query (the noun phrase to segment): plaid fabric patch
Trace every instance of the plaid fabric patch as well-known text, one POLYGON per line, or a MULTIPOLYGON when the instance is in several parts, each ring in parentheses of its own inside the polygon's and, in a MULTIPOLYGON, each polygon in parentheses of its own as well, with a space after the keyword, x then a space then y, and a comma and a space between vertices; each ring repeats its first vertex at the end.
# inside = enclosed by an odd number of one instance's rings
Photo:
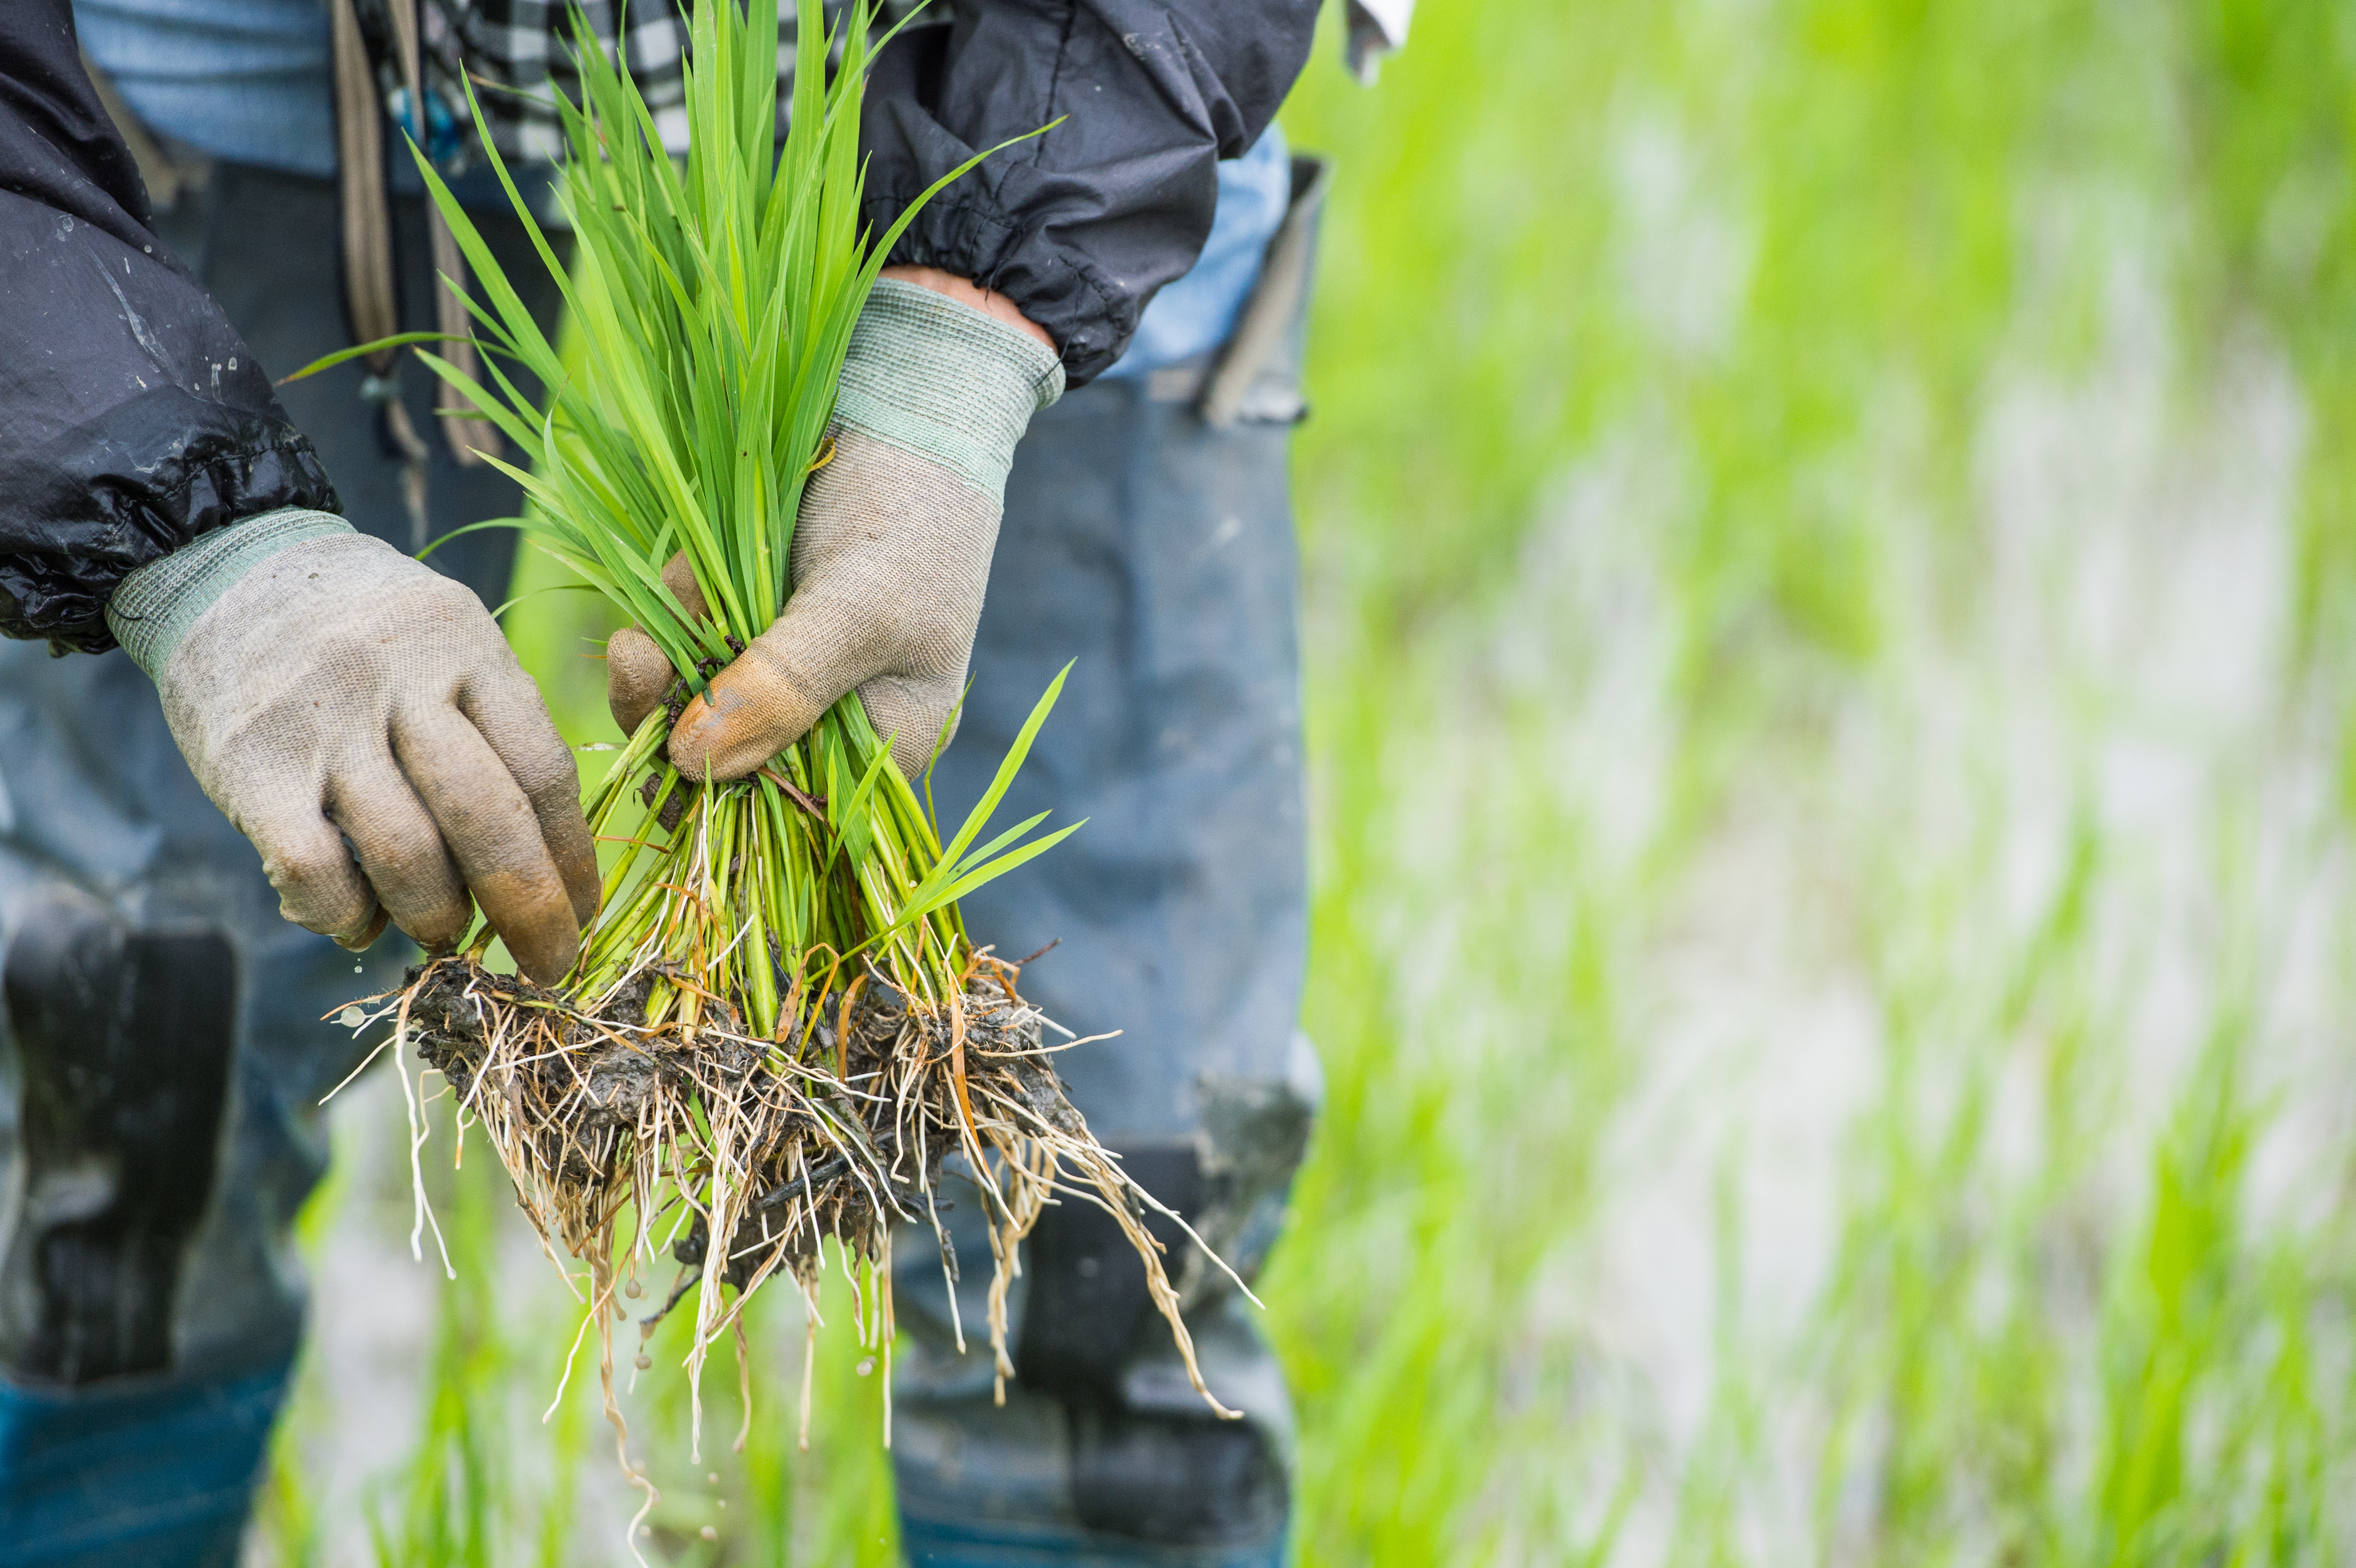
MULTIPOLYGON (((508 161, 556 161, 564 151, 555 104, 558 92, 577 102, 580 90, 573 61, 576 49, 594 46, 612 59, 618 49, 672 152, 684 152, 687 135, 682 70, 688 45, 687 0, 415 0, 421 25, 422 116, 412 104, 392 43, 391 0, 354 0, 388 110, 395 123, 419 141, 445 176, 461 173, 480 156, 465 85, 471 77, 497 151, 508 161)), ((790 79, 798 24, 789 14, 780 18, 778 62, 781 80, 790 79)), ((917 11, 926 0, 882 0, 877 25, 886 28, 917 11)), ((830 18, 843 9, 841 0, 826 0, 830 18)))

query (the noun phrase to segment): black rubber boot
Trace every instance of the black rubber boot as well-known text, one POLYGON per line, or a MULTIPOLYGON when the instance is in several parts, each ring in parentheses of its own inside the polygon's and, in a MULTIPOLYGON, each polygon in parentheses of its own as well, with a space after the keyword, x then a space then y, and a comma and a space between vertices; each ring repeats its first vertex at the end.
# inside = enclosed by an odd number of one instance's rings
MULTIPOLYGON (((1080 1524, 1096 1532, 1172 1545, 1236 1547, 1280 1538, 1290 1500, 1285 1461, 1258 1423, 1222 1421, 1190 1392, 1173 1403, 1141 1408, 1133 1389, 1140 1369, 1159 1360, 1171 1332, 1152 1303, 1143 1264, 1113 1216, 1092 1205, 1068 1201, 1047 1210, 1028 1239, 1026 1266, 1032 1277, 1016 1357, 1020 1384, 1061 1402, 1067 1420, 1072 1506, 1080 1524)), ((1132 1148, 1123 1163, 1148 1190, 1180 1213, 1201 1216, 1207 1207, 1207 1183, 1194 1145, 1162 1143, 1132 1148)), ((1180 1228, 1161 1215, 1148 1215, 1147 1226, 1174 1261, 1193 1252, 1180 1228)))
POLYGON ((72 1385, 169 1367, 175 1299, 187 1251, 214 1188, 238 1012, 237 960, 229 940, 218 931, 133 932, 90 901, 63 897, 27 919, 6 954, 0 979, 21 1077, 22 1205, 0 1275, 0 1361, 20 1381, 72 1385))

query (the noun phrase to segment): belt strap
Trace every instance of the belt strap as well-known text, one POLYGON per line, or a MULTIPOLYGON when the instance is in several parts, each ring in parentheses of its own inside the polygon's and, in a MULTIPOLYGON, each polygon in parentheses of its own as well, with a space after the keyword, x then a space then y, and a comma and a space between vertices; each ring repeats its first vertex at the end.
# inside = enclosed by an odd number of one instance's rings
POLYGON ((1331 180, 1331 165, 1321 158, 1303 156, 1293 159, 1291 194, 1287 211, 1265 254, 1260 277, 1200 395, 1197 411, 1213 428, 1229 429, 1248 414, 1290 422, 1306 413, 1295 386, 1283 389, 1277 398, 1281 408, 1253 408, 1256 384, 1284 351, 1307 297, 1322 208, 1331 180))
MULTIPOLYGON (((391 336, 400 331, 400 299, 395 270, 393 220, 384 162, 383 105, 352 0, 332 0, 332 41, 346 304, 354 335, 362 342, 391 336)), ((369 355, 361 396, 380 405, 387 437, 405 466, 403 491, 413 551, 423 549, 431 537, 425 495, 430 450, 414 430, 401 396, 399 350, 369 355)), ((444 357, 469 378, 480 375, 466 297, 469 279, 466 261, 438 207, 428 201, 429 250, 439 281, 434 293, 435 329, 451 338, 442 346, 444 357)), ((434 400, 452 460, 462 466, 478 465, 484 453, 499 451, 497 428, 479 419, 460 417, 468 407, 455 389, 441 381, 434 400)), ((409 103, 421 133, 423 100, 415 0, 391 0, 392 43, 409 103)))

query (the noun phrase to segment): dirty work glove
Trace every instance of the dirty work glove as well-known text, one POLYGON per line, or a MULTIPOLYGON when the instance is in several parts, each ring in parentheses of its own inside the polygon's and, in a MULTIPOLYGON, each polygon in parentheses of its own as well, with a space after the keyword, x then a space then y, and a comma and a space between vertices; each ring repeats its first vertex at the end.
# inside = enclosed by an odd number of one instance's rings
MULTIPOLYGON (((647 715, 668 699, 675 688, 683 689, 668 657, 643 629, 634 624, 614 633, 607 645, 609 709, 625 736, 632 735, 647 715)), ((709 610, 684 552, 673 555, 661 570, 661 580, 691 620, 708 619, 709 610)))
MULTIPOLYGON (((877 733, 889 737, 901 771, 914 779, 945 741, 962 693, 1014 447, 1032 416, 1061 395, 1064 371, 1054 351, 1023 332, 924 287, 886 278, 877 283, 851 337, 839 389, 832 457, 811 479, 800 507, 789 560, 794 586, 782 616, 687 706, 670 736, 671 761, 691 778, 734 779, 751 772, 802 735, 842 693, 856 688, 877 733)), ((673 675, 649 637, 631 627, 609 642, 609 700, 626 734, 659 703, 673 675)))
POLYGON ((257 847, 285 917, 355 950, 369 945, 391 920, 429 950, 447 949, 466 932, 470 891, 528 976, 552 982, 570 967, 600 891, 593 841, 580 810, 575 763, 493 619, 467 590, 328 514, 289 507, 219 530, 130 574, 111 598, 107 622, 127 652, 156 683, 171 732, 206 793, 257 847))

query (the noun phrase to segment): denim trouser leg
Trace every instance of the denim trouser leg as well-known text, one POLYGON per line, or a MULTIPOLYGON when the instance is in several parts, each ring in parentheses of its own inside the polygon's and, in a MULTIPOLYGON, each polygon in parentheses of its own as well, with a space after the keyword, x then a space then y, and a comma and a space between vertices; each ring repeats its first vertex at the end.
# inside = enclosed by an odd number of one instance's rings
MULTIPOLYGON (((170 738, 152 684, 122 653, 52 659, 37 645, 0 642, 0 1564, 135 1563, 146 1568, 233 1563, 255 1477, 301 1333, 305 1293, 290 1227, 327 1165, 320 1096, 354 1066, 359 1048, 320 1015, 396 981, 408 950, 396 938, 359 957, 282 920, 255 851, 201 794, 170 738)), ((162 228, 213 289, 265 367, 281 375, 348 341, 338 299, 335 191, 328 183, 223 165, 207 195, 162 228)), ((409 545, 400 480, 350 366, 284 390, 290 411, 316 444, 355 525, 409 545)), ((516 510, 515 487, 489 468, 457 469, 438 449, 430 486, 432 532, 516 510)), ((434 561, 492 600, 505 590, 509 537, 488 532, 458 541, 434 561)), ((423 210, 412 201, 402 215, 403 270, 412 319, 426 319, 423 210)), ((423 374, 410 373, 411 409, 420 430, 435 431, 423 374)), ((519 255, 520 234, 493 224, 498 244, 519 255)))
MULTIPOLYGON (((1287 482, 1288 428, 1263 424, 1216 432, 1141 378, 1084 388, 1037 419, 1016 455, 963 724, 935 775, 941 814, 953 821, 980 792, 1036 697, 1065 662, 1076 660, 1062 699, 1000 816, 1090 819, 1069 842, 965 901, 975 937, 1016 960, 1061 939, 1023 976, 1023 991, 1074 1033, 1125 1032, 1056 1059, 1092 1129, 1248 1275, 1267 1246, 1318 1094, 1315 1059, 1295 1029, 1306 933, 1294 542, 1287 482)), ((1076 1202, 1050 1210, 1028 1244, 1011 1325, 1019 1376, 996 1406, 982 1322, 987 1268, 969 1267, 959 1296, 970 1351, 960 1357, 950 1339, 946 1286, 929 1237, 912 1233, 897 1252, 905 1347, 897 1381, 894 1456, 905 1543, 916 1564, 1158 1563, 1242 1568, 1281 1562, 1289 1500, 1290 1421, 1282 1379, 1241 1301, 1182 1243, 1170 1252, 1209 1383, 1249 1420, 1217 1422, 1190 1390, 1135 1259, 1110 1218, 1076 1202)), ((979 1233, 959 1237, 962 1257, 988 1257, 979 1233)))

